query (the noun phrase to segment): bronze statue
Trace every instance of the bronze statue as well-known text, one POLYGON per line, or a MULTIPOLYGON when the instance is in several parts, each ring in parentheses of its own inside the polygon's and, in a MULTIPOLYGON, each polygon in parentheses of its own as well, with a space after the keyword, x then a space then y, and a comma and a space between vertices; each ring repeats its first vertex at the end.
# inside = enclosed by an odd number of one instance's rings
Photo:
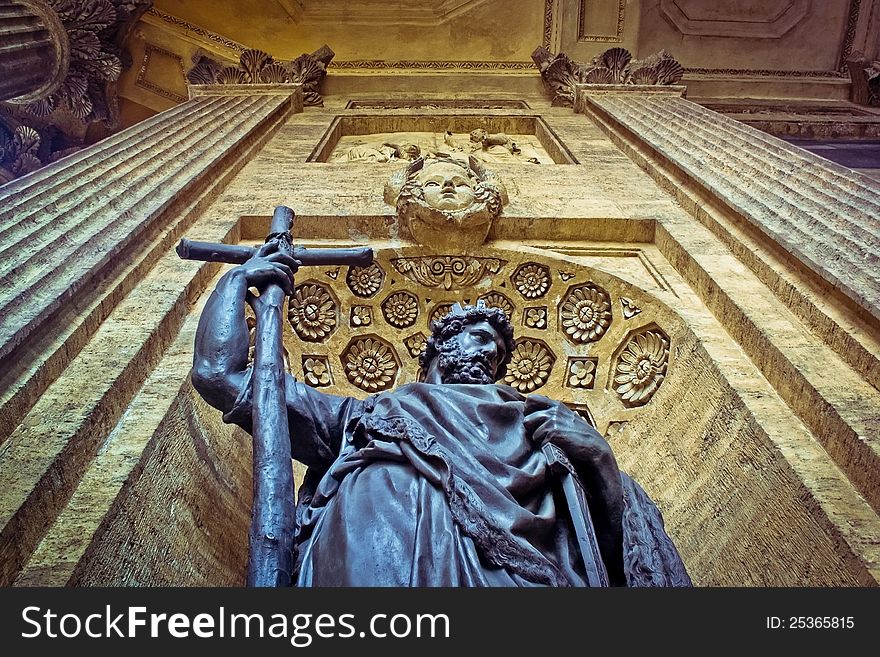
MULTIPOLYGON (((502 310, 479 306, 459 307, 435 324, 422 358, 423 381, 361 399, 325 394, 286 375, 282 381, 292 457, 309 467, 296 502, 294 585, 305 586, 523 586, 690 585, 687 573, 663 527, 659 512, 639 487, 619 470, 609 445, 585 420, 562 404, 537 395, 527 397, 508 386, 494 383, 502 378, 514 347, 512 328, 502 310)), ((247 362, 249 340, 244 303, 254 305, 259 323, 266 313, 259 301, 268 287, 292 291, 294 273, 302 261, 293 250, 271 240, 244 263, 223 275, 203 311, 196 339, 193 384, 208 403, 224 412, 224 419, 253 432, 256 403, 264 393, 247 362)), ((273 504, 288 503, 276 495, 273 504)))

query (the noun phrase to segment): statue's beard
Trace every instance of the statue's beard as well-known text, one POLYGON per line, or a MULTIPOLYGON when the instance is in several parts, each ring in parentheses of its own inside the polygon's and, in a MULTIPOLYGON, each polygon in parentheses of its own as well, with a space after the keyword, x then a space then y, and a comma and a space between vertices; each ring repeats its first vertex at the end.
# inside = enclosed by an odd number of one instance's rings
POLYGON ((466 353, 455 340, 449 340, 438 346, 438 364, 441 381, 448 384, 491 384, 495 382, 493 374, 493 364, 486 356, 480 353, 466 353))

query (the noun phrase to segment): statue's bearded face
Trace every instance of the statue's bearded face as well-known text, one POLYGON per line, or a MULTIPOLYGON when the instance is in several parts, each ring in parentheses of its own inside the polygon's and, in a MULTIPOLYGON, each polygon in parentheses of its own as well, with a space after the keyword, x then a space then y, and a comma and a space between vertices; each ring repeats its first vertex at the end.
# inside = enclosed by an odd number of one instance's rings
POLYGON ((460 332, 438 345, 438 363, 441 381, 445 383, 490 384, 496 382, 499 365, 504 360, 506 346, 503 338, 490 323, 483 321, 465 324, 460 332))
POLYGON ((437 209, 449 211, 460 210, 474 204, 476 196, 473 182, 465 169, 453 163, 445 162, 438 162, 427 166, 418 174, 417 179, 422 188, 426 204, 437 209))

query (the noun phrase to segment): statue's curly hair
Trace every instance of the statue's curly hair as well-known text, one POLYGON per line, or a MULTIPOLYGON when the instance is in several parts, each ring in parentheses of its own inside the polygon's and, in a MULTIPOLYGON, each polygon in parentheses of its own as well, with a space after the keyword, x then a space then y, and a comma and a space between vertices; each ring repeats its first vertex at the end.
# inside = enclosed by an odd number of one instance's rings
POLYGON ((516 346, 513 338, 514 332, 513 327, 503 310, 478 303, 478 306, 466 306, 457 308, 437 321, 432 322, 431 327, 432 335, 428 338, 426 347, 419 358, 419 364, 424 375, 431 363, 438 355, 440 345, 461 332, 466 325, 484 321, 490 324, 499 334, 503 338, 505 346, 505 354, 503 360, 498 365, 496 380, 500 380, 504 378, 516 346))

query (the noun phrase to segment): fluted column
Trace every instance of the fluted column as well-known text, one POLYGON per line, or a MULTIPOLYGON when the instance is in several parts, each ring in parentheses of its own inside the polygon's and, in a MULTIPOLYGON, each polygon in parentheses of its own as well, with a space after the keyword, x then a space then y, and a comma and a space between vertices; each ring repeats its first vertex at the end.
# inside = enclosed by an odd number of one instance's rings
POLYGON ((69 47, 67 34, 56 12, 47 4, 39 0, 0 0, 0 100, 31 101, 46 97, 57 88, 67 73, 69 47))
POLYGON ((137 282, 114 273, 122 265, 148 270, 169 240, 158 238, 167 232, 171 241, 185 229, 191 213, 183 208, 200 207, 201 199, 214 198, 252 151, 282 125, 289 113, 303 110, 301 85, 253 85, 218 95, 202 95, 166 111, 64 159, 0 187, 0 362, 14 364, 23 374, 6 389, 9 376, 0 380, 0 480, 6 484, 0 500, 0 585, 8 585, 37 544, 48 523, 63 508, 105 438, 108 424, 114 423, 138 387, 131 382, 147 373, 179 327, 182 315, 167 308, 179 306, 180 289, 149 299, 158 323, 147 336, 131 337, 132 344, 119 348, 75 400, 82 410, 70 414, 34 449, 35 436, 24 416, 45 414, 41 409, 30 410, 43 394, 51 398, 53 371, 64 380, 82 345, 81 337, 47 345, 44 337, 93 332, 137 282), (43 345, 40 361, 31 364, 35 343, 43 345))
POLYGON ((760 131, 670 93, 595 93, 582 87, 576 109, 592 113, 634 135, 716 197, 745 222, 796 257, 804 267, 841 292, 867 314, 880 322, 880 189, 875 181, 760 131))

